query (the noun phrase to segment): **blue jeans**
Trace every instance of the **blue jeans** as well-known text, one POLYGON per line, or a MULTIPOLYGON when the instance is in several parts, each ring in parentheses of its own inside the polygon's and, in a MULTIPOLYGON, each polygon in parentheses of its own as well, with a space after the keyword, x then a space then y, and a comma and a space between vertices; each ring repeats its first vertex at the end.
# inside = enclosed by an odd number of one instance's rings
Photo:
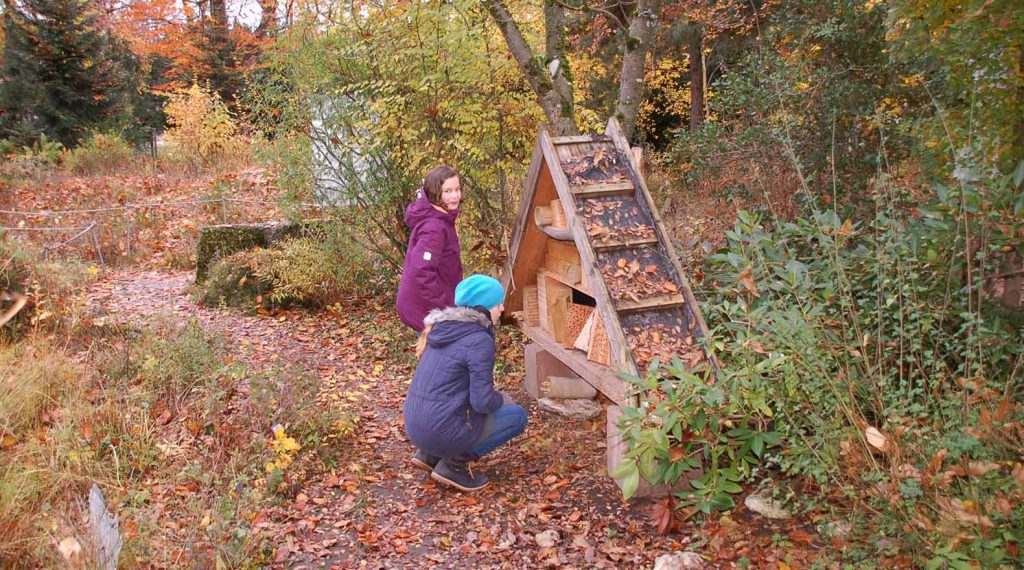
POLYGON ((481 436, 472 452, 479 457, 491 452, 523 432, 527 424, 527 415, 525 409, 516 404, 506 404, 487 416, 481 436))

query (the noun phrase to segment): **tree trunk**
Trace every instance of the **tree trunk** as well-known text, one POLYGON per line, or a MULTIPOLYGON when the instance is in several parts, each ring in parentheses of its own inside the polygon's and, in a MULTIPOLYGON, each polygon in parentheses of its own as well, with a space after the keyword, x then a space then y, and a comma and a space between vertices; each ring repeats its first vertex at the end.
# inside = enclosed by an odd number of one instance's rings
POLYGON ((276 36, 277 27, 277 0, 259 0, 259 4, 262 12, 261 20, 256 30, 257 35, 264 38, 276 36))
POLYGON ((688 43, 688 52, 690 75, 691 110, 690 117, 690 130, 694 130, 704 122, 705 95, 704 86, 704 74, 702 50, 703 33, 699 25, 695 25, 693 33, 688 43))
POLYGON ((655 29, 658 23, 660 4, 659 0, 638 0, 636 12, 630 23, 626 37, 619 86, 619 97, 616 109, 616 115, 627 139, 632 140, 635 133, 638 113, 643 96, 646 56, 651 46, 655 29))
MULTIPOLYGON (((564 68, 566 64, 562 55, 557 61, 557 66, 549 65, 555 69, 554 76, 540 65, 522 35, 515 21, 501 0, 482 0, 486 8, 498 26, 513 56, 543 109, 553 133, 557 136, 575 135, 579 133, 573 113, 573 97, 572 86, 565 77, 564 68)), ((565 33, 563 23, 559 18, 564 15, 564 10, 559 6, 545 5, 545 16, 553 18, 555 22, 547 22, 548 32, 546 36, 549 48, 561 46, 563 41, 560 37, 565 33)))

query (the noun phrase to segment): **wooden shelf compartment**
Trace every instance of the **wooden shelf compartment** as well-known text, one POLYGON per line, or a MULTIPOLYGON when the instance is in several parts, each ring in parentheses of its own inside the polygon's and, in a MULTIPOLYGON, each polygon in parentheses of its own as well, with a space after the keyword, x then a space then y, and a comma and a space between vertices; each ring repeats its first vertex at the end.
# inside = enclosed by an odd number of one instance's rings
POLYGON ((633 399, 629 396, 630 388, 628 382, 620 377, 616 372, 609 367, 587 360, 586 354, 577 350, 567 349, 545 330, 537 327, 524 326, 523 331, 525 335, 567 366, 596 389, 618 405, 634 405, 633 399))

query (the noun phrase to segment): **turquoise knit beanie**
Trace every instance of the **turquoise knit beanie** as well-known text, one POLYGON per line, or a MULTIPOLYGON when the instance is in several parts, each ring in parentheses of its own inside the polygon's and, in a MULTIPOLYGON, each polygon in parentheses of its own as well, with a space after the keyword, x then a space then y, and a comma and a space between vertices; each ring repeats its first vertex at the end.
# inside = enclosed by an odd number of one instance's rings
POLYGON ((486 275, 476 274, 462 280, 455 289, 455 305, 468 307, 481 306, 489 310, 504 302, 505 292, 500 283, 495 279, 486 275))

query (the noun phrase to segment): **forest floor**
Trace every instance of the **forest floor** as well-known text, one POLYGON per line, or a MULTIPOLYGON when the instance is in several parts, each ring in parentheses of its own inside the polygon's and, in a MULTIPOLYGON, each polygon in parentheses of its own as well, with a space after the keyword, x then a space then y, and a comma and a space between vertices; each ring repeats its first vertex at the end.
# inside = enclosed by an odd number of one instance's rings
POLYGON ((200 306, 188 299, 192 272, 118 270, 93 283, 86 297, 96 316, 143 327, 154 318, 191 319, 228 339, 230 354, 250 366, 263 369, 287 363, 317 375, 323 405, 346 405, 357 417, 353 433, 333 445, 344 446, 333 465, 311 474, 283 501, 258 513, 253 526, 273 546, 273 566, 296 568, 380 568, 437 566, 459 568, 523 568, 552 567, 649 568, 658 556, 686 550, 700 554, 709 567, 802 568, 820 557, 824 545, 806 516, 782 521, 765 520, 740 504, 729 513, 702 522, 686 521, 665 537, 657 533, 651 517, 663 516, 658 502, 639 500, 626 503, 606 471, 604 416, 594 421, 572 421, 540 411, 522 387, 522 337, 511 327, 500 327, 497 384, 528 409, 530 423, 525 433, 478 465, 491 476, 492 484, 477 494, 465 495, 437 486, 429 477, 406 462, 413 450, 402 430, 401 407, 413 371, 412 334, 401 327, 387 300, 346 308, 345 313, 292 310, 262 315, 200 306))

